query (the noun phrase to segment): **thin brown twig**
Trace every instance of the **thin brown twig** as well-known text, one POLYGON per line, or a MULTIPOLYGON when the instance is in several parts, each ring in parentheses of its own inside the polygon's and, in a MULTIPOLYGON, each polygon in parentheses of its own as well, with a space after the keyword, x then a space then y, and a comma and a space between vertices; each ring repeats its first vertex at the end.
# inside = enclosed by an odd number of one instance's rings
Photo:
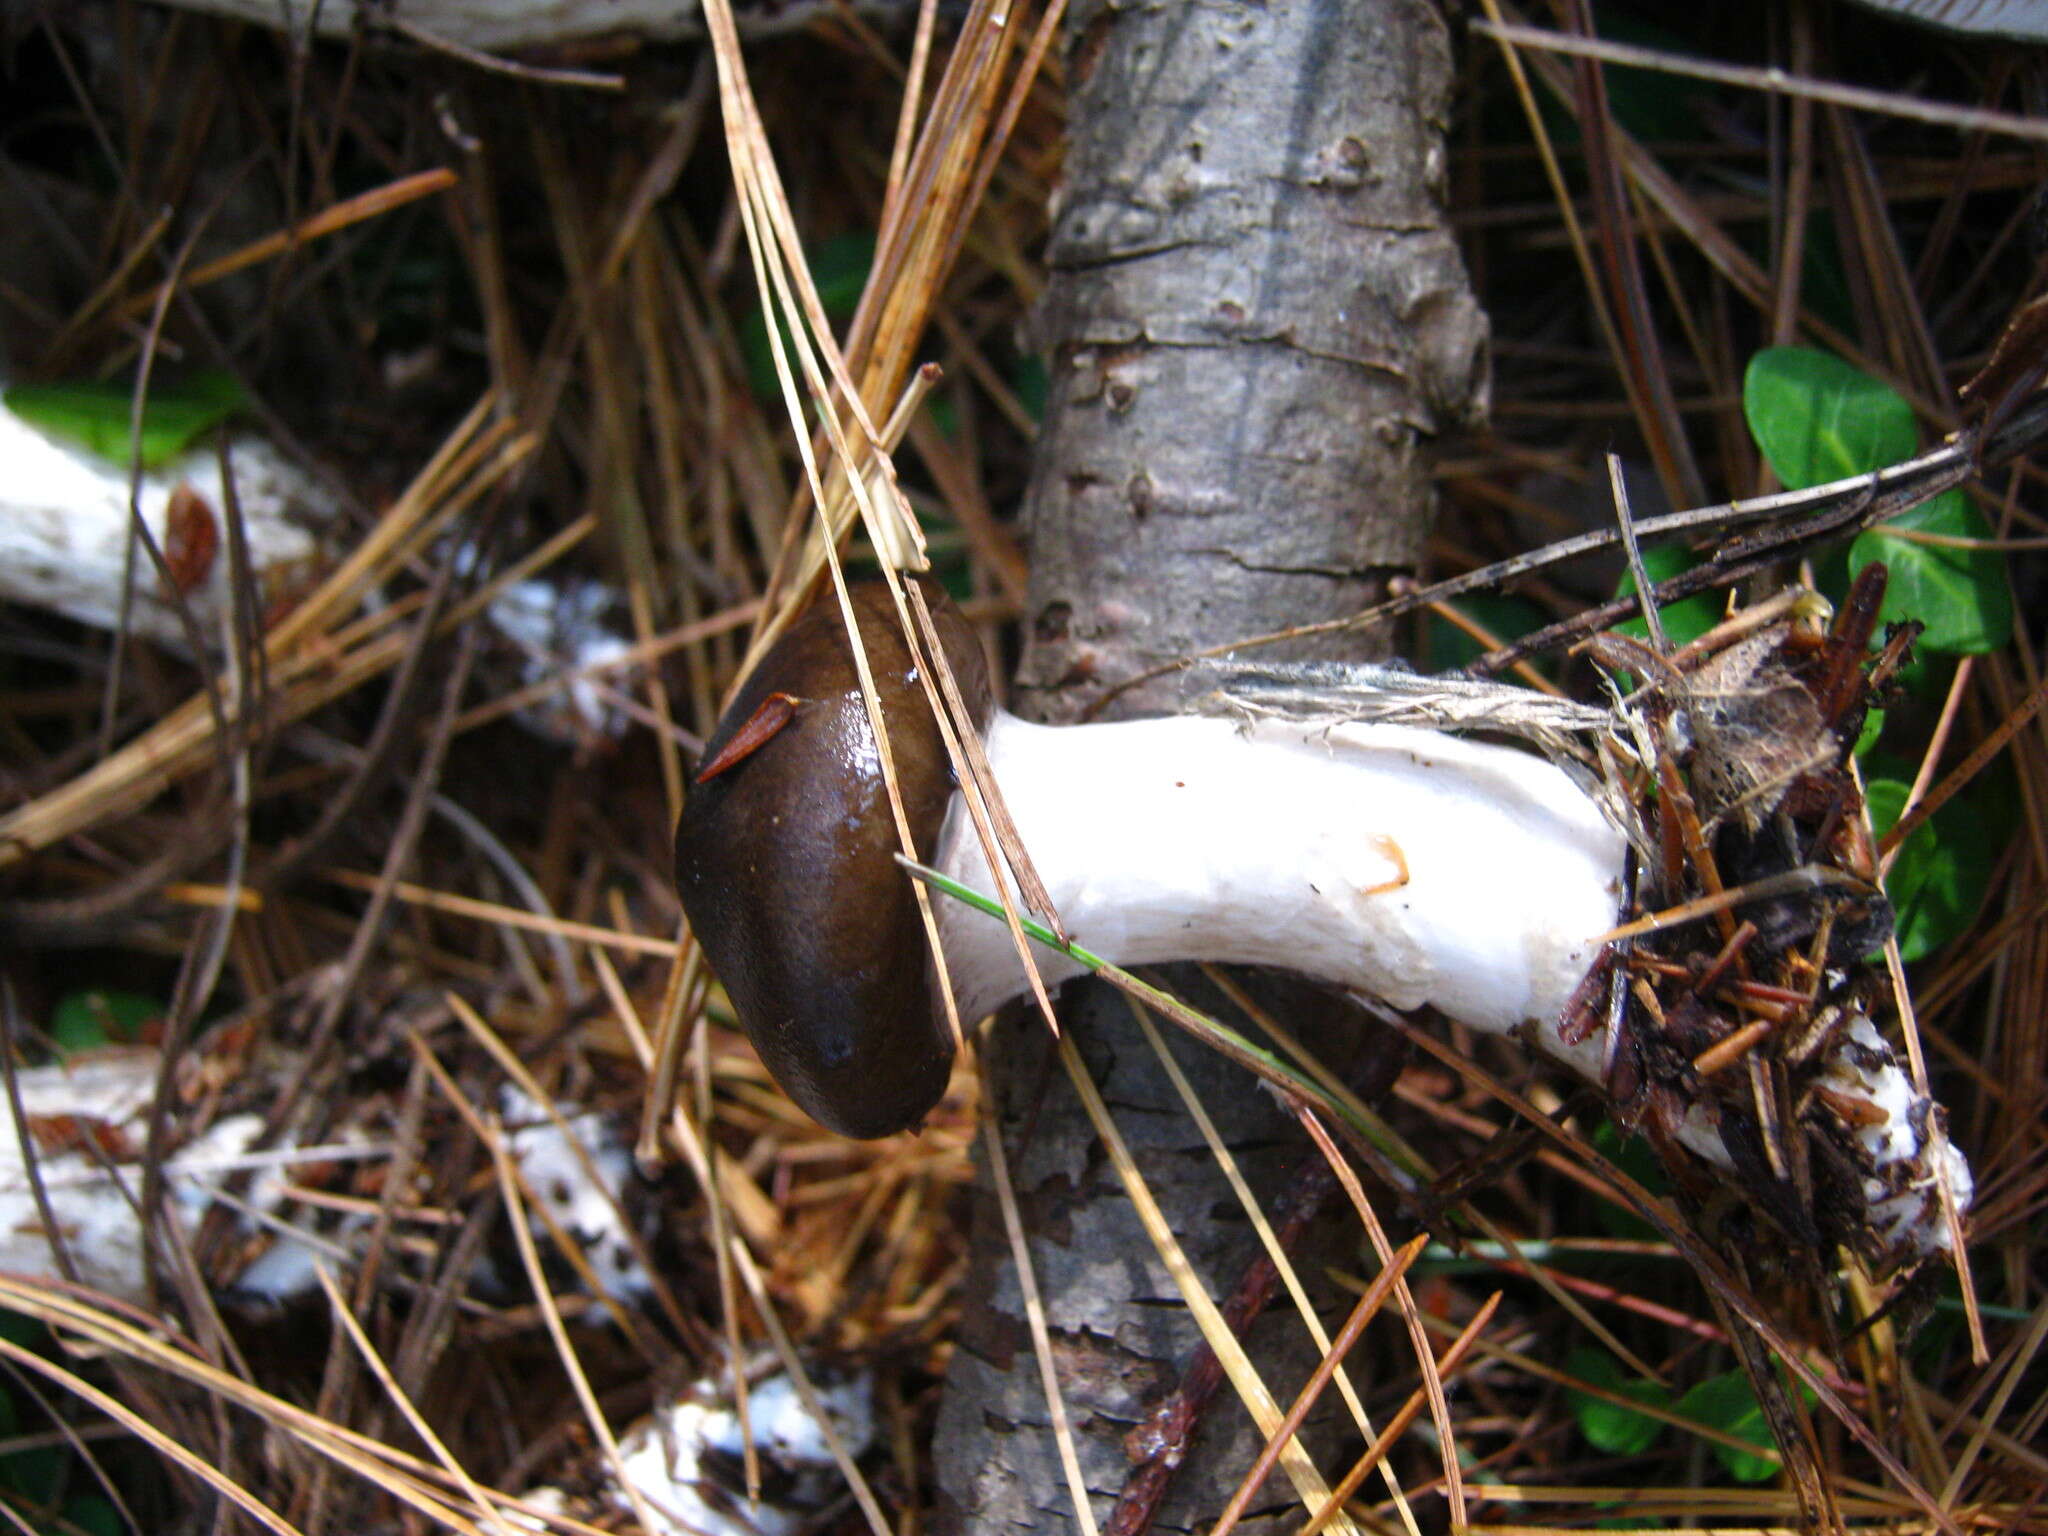
POLYGON ((125 302, 115 311, 124 318, 136 317, 165 302, 177 291, 191 291, 280 255, 308 241, 317 239, 456 185, 454 171, 439 168, 410 175, 334 205, 287 229, 276 231, 222 257, 199 266, 125 302))
MULTIPOLYGON (((1739 578, 1821 540, 1882 521, 1966 481, 1979 465, 2001 463, 2048 438, 2048 396, 2032 401, 1982 444, 1968 431, 1929 452, 1885 469, 1800 490, 1716 504, 1634 521, 1637 537, 1651 539, 1765 525, 1738 545, 1724 546, 1713 560, 1654 585, 1649 599, 1663 605, 1739 578)), ((1160 664, 1110 688, 1092 708, 1095 713, 1126 691, 1205 659, 1263 646, 1380 625, 1434 602, 1502 586, 1530 574, 1614 547, 1621 535, 1605 527, 1553 542, 1545 547, 1402 592, 1353 616, 1244 638, 1160 664)), ((1497 671, 1523 658, 1639 614, 1644 596, 1639 592, 1537 631, 1472 663, 1475 671, 1497 671)))
MULTIPOLYGON (((1408 1396, 1364 1455, 1349 1469, 1333 1490, 1330 1498, 1294 1536, 1318 1536, 1344 1502, 1349 1500, 1431 1401, 1425 1387, 1418 1387, 1408 1396)), ((1503 1293, 1496 1291, 1486 1299, 1454 1340, 1433 1362, 1437 1378, 1446 1379, 1455 1373, 1473 1344, 1480 1339, 1498 1309, 1503 1293)))
POLYGON ((1352 1309, 1346 1321, 1289 1408, 1278 1431, 1271 1437, 1212 1527, 1210 1536, 1226 1536, 1236 1527, 1277 1461, 1280 1449, 1300 1427, 1339 1366, 1428 1243, 1428 1234, 1423 1232, 1395 1251, 1393 1263, 1383 1267, 1352 1309))
POLYGON ((1729 65, 1613 40, 1491 20, 1474 19, 1471 30, 1507 43, 1634 68, 1684 76, 1961 130, 1980 131, 2035 142, 2048 142, 2048 126, 2037 117, 1951 104, 1812 78, 1796 71, 1729 65))

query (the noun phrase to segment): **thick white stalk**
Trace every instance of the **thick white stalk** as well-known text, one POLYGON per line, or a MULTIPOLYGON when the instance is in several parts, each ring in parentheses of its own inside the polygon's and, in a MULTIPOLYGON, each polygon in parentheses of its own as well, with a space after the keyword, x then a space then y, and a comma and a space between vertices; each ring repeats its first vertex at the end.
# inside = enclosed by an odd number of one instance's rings
MULTIPOLYGON (((1073 941, 1118 966, 1191 959, 1256 964, 1303 973, 1407 1010, 1427 1004, 1474 1029, 1516 1036, 1600 1085, 1606 1049, 1604 1026, 1573 1045, 1559 1038, 1559 1018, 1617 920, 1626 841, 1579 786, 1550 762, 1520 750, 1404 726, 1189 716, 1097 725, 1042 728, 998 713, 987 732, 988 756, 1023 841, 1073 941)), ((1934 1107, 1916 1094, 1873 1025, 1853 1019, 1823 1068, 1825 1086, 1883 1110, 1883 1122, 1844 1127, 1840 1142, 1861 1167, 1866 1220, 1879 1248, 1901 1262, 1950 1246, 1935 1191, 1944 1184, 1959 1210, 1968 1206, 1972 1184, 1965 1160, 1926 1130, 1934 1107)), ((941 935, 962 1018, 978 1018, 1025 990, 1008 927, 959 902, 938 905, 941 935)), ((935 856, 942 872, 987 894, 994 892, 980 844, 957 802, 935 856)), ((1695 1105, 1676 1129, 1682 1143, 1725 1170, 1736 1166, 1709 1112, 1695 1105)), ((1081 973, 1078 964, 1037 948, 1040 973, 1049 985, 1081 973)))
MULTIPOLYGON (((1489 1033, 1554 1021, 1595 956, 1595 940, 1615 925, 1626 842, 1561 770, 1530 754, 1406 727, 1185 716, 1096 725, 1044 728, 998 714, 986 737, 990 760, 1021 837, 1075 942, 1120 966, 1189 958, 1277 966, 1370 994, 1404 1010, 1427 1004, 1489 1033)), ((1007 928, 957 904, 945 904, 941 933, 964 1017, 977 1017, 1017 993, 1023 978, 1007 928)), ((937 856, 943 871, 986 892, 992 889, 979 845, 957 808, 937 856)), ((1041 951, 1042 973, 1049 983, 1078 973, 1074 964, 1041 951)))

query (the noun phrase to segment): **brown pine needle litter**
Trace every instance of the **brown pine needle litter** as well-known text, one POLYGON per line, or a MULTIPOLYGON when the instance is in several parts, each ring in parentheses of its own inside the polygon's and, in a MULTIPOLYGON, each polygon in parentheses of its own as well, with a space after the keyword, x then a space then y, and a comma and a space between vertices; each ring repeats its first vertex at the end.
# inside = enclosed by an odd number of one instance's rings
MULTIPOLYGON (((975 1019, 944 1099, 921 1133, 851 1143, 812 1126, 765 1076, 680 918, 667 850, 697 751, 753 658, 801 605, 898 569, 929 569, 1002 657, 1024 612, 1031 544, 1015 521, 1046 378, 1027 337, 1067 108, 1062 4, 815 8, 774 38, 713 0, 700 44, 587 40, 513 59, 386 30, 315 44, 207 15, 94 0, 25 17, 0 58, 0 318, 7 386, 104 385, 123 441, 139 371, 157 403, 206 378, 233 380, 234 426, 307 465, 328 497, 314 569, 249 569, 238 496, 210 510, 235 589, 222 633, 167 651, 21 606, 0 606, 0 1002, 23 1241, 50 1261, 0 1278, 4 1518, 22 1530, 672 1531, 678 1512, 631 1467, 673 1455, 684 1420, 757 1426, 705 1463, 706 1509, 767 1499, 760 1532, 923 1532, 937 1517, 930 1433, 973 1294, 967 1226, 977 1199, 1017 1234, 1050 1216, 1005 1178, 1030 1149, 988 1146, 975 1019), (783 1411, 818 1429, 816 1464, 778 1462, 783 1411), (567 621, 578 590, 595 592, 590 644, 567 621), (499 618, 521 600, 548 621, 510 636, 499 618)), ((1389 1094, 1360 1098, 1332 1064, 1346 1056, 1221 976, 1215 1019, 1119 974, 1259 1249, 1276 1315, 1325 1358, 1310 1380, 1269 1378, 1229 1322, 1243 1276, 1198 1273, 1156 1208, 1143 1140, 1060 1046, 1099 1131, 1088 1170, 1134 1203, 1207 1343, 1220 1385, 1132 1459, 1200 1459, 1203 1416, 1248 1413, 1266 1454, 1216 1473, 1215 1529, 1546 1532, 1593 1528, 2048 1532, 2048 713, 2048 505, 2039 468, 2045 134, 2033 54, 1818 4, 1636 19, 1609 5, 1527 12, 1488 0, 1464 37, 1445 192, 1493 332, 1492 424, 1437 447, 1443 510, 1428 569, 1374 613, 1424 672, 1468 665, 1613 712, 1575 759, 1632 835, 1631 889, 1572 1028, 1608 1032, 1598 1090, 1440 1020, 1369 1023, 1407 1057, 1389 1094), (1743 406, 1750 358, 1772 345, 1830 352, 1899 400, 1907 468, 1781 484, 1743 406), (1216 1038, 1286 1100, 1348 1259, 1311 1265, 1248 1184, 1154 1018, 1216 1038), (1874 1187, 1855 1150, 1891 1113, 1827 1065, 1864 1028, 1896 1050, 1927 1167, 1954 1142, 1976 1183, 1874 1187), (1949 621, 1966 596, 1938 576, 1983 558, 2017 621, 1965 654, 1907 646, 1892 620, 1949 621), (1893 563, 1893 608, 1842 567, 1857 535, 1893 563), (1869 531, 1939 491, 1979 520, 1869 531), (1625 631, 1624 572, 1664 601, 1658 629, 1625 631), (1916 1249, 1876 1215, 1918 1200, 1939 1239, 1916 1249), (1703 1116, 1732 1151, 1733 1177, 1687 1148, 1703 1116)), ((1080 1529, 1141 1527, 1143 1499, 1085 1485, 1060 1393, 1061 1338, 1004 1340, 1050 1389, 1043 1453, 1080 1529)), ((1030 869, 978 752, 954 732, 989 848, 1030 869)))

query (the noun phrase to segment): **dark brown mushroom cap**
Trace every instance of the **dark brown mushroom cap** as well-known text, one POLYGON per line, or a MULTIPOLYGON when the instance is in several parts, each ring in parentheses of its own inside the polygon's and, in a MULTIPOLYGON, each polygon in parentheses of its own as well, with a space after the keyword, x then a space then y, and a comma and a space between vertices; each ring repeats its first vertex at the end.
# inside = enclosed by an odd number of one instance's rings
MULTIPOLYGON (((829 591, 790 626, 752 673, 707 742, 703 762, 715 765, 742 730, 782 722, 743 756, 691 785, 676 833, 675 883, 694 932, 761 1059, 790 1097, 822 1124, 849 1137, 873 1138, 919 1125, 944 1092, 954 1053, 950 1028, 932 996, 926 939, 911 880, 894 859, 900 845, 841 610, 829 591)), ((885 586, 852 587, 851 597, 886 722, 905 808, 920 857, 932 855, 955 787, 950 764, 885 586)), ((924 585, 946 656, 978 725, 990 714, 990 681, 970 627, 935 586, 924 585)))

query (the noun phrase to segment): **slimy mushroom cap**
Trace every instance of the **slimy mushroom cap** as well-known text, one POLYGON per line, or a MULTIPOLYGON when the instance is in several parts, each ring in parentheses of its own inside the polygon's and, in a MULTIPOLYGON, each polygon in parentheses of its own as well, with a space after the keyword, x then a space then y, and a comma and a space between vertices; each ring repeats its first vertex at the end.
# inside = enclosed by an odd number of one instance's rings
MULTIPOLYGON (((763 1062, 794 1101, 831 1130, 862 1139, 919 1125, 944 1092, 954 1053, 950 1027, 932 999, 926 939, 911 880, 896 862, 897 832, 842 613, 829 594, 799 617, 761 660, 710 737, 677 828, 675 854, 676 885, 694 932, 763 1062)), ((885 586, 852 587, 852 605, 877 690, 913 840, 922 856, 935 847, 955 786, 947 754, 885 586)), ((936 587, 924 588, 946 656, 978 726, 992 707, 986 667, 972 630, 936 587)))

